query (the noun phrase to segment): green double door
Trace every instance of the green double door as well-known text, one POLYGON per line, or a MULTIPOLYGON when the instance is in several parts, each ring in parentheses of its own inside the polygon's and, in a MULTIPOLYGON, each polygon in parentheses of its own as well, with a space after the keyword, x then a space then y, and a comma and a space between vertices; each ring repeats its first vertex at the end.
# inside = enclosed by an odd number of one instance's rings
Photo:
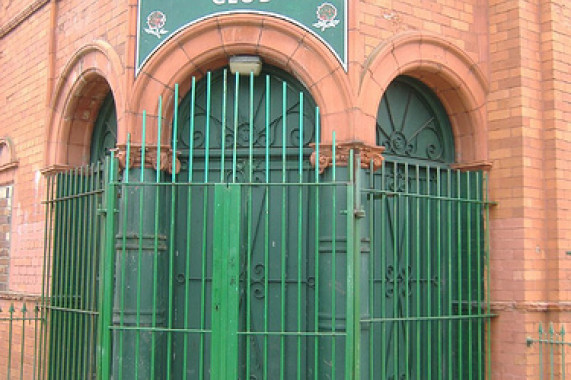
POLYGON ((291 78, 269 71, 251 81, 249 77, 237 78, 219 73, 203 80, 197 86, 193 110, 190 95, 181 104, 179 143, 182 168, 178 178, 180 182, 190 182, 176 190, 176 215, 173 329, 182 330, 173 334, 173 378, 204 379, 238 378, 247 379, 308 377, 313 373, 314 339, 303 335, 308 331, 315 331, 315 201, 315 191, 308 183, 314 182, 314 172, 309 162, 310 144, 314 138, 314 105, 308 95, 300 101, 301 87, 285 83, 297 83, 291 78))

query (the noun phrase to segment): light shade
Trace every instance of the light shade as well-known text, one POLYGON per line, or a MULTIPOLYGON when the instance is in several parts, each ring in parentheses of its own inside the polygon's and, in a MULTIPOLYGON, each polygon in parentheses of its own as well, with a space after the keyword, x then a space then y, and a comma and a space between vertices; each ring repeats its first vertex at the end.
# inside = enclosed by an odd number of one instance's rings
POLYGON ((260 56, 232 56, 229 61, 230 70, 232 74, 238 73, 241 75, 250 75, 251 72, 256 76, 260 74, 262 67, 262 62, 260 56))

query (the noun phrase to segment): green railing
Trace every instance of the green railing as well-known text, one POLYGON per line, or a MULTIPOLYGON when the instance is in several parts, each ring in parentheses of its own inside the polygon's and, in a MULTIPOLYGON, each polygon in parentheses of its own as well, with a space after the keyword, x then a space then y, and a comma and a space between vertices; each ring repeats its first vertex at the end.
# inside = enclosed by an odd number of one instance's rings
POLYGON ((100 265, 103 237, 101 210, 105 181, 103 164, 95 164, 47 176, 46 222, 43 291, 44 302, 42 306, 47 322, 40 337, 41 357, 47 365, 39 366, 38 379, 86 379, 93 378, 96 372, 96 352, 100 332, 99 321, 101 276, 100 265))
POLYGON ((549 326, 546 330, 540 322, 538 329, 538 338, 527 337, 527 347, 535 347, 537 350, 539 374, 538 378, 542 380, 544 379, 555 380, 553 379, 563 380, 567 378, 571 378, 571 374, 567 373, 570 367, 566 361, 569 360, 571 352, 571 342, 566 340, 566 332, 564 324, 558 330, 554 327, 553 323, 549 323, 549 326))
MULTIPOLYGON (((188 95, 181 105, 174 103, 171 146, 163 144, 162 118, 157 119, 156 141, 148 145, 147 116, 142 114, 141 141, 133 145, 130 134, 118 160, 113 151, 107 163, 73 170, 48 177, 44 290, 49 327, 41 335, 42 379, 228 379, 232 378, 287 379, 484 379, 489 368, 489 310, 488 203, 484 174, 466 173, 424 163, 385 162, 378 172, 362 164, 359 149, 350 151, 342 167, 338 161, 335 133, 328 138, 332 150, 329 168, 315 167, 310 162, 322 162, 319 110, 307 105, 311 101, 275 76, 228 76, 226 72, 214 78, 209 73, 198 85, 193 78, 188 95)), ((157 113, 164 114, 160 98, 157 113)), ((173 99, 180 99, 176 85, 173 99)))
POLYGON ((489 298, 485 284, 489 283, 488 228, 487 219, 490 203, 486 198, 485 178, 482 172, 463 172, 442 167, 386 160, 378 172, 370 172, 367 186, 362 191, 367 197, 369 249, 368 296, 369 317, 361 320, 368 333, 369 379, 489 379, 489 356, 486 361, 490 338, 486 323, 491 316, 489 298))
MULTIPOLYGON (((196 124, 193 115, 184 127, 187 135, 180 135, 177 117, 173 124, 173 135, 184 141, 205 140, 178 150, 178 139, 173 139, 170 175, 126 164, 121 179, 111 176, 108 191, 110 203, 119 194, 117 227, 119 232, 108 244, 115 247, 104 260, 114 264, 115 284, 108 283, 106 289, 115 289, 114 294, 102 295, 108 302, 102 309, 102 320, 111 335, 102 351, 102 377, 126 378, 205 379, 254 378, 276 379, 339 378, 352 378, 355 364, 352 340, 357 340, 354 328, 359 322, 350 323, 355 304, 354 293, 354 227, 352 206, 354 202, 353 177, 344 167, 345 181, 340 181, 335 164, 327 179, 308 163, 310 151, 301 140, 309 134, 319 141, 318 131, 304 131, 304 113, 298 111, 293 123, 270 123, 272 100, 278 98, 280 118, 285 121, 294 109, 304 109, 303 93, 290 100, 286 82, 279 89, 279 93, 270 95, 270 76, 263 79, 267 94, 261 104, 263 123, 255 128, 253 116, 247 121, 248 135, 244 137, 237 117, 223 115, 218 125, 210 112, 210 81, 207 85, 203 124, 196 124), (108 315, 113 298, 115 303, 112 318, 108 315), (261 139, 258 134, 275 137, 261 139)), ((136 154, 145 163, 146 145, 131 146, 129 137, 126 149, 126 163, 136 154)), ((254 79, 246 78, 248 115, 254 114, 254 79)), ((240 77, 235 76, 234 108, 239 106, 240 77)), ((190 100, 191 115, 195 114, 195 83, 190 100)), ((159 168, 163 159, 159 141, 155 156, 159 168)), ((112 282, 113 276, 105 272, 104 277, 112 282)), ((141 134, 146 135, 144 118, 141 134)))
POLYGON ((6 349, 0 352, 0 378, 5 379, 35 379, 37 375, 39 347, 39 338, 42 325, 42 320, 40 310, 37 303, 33 302, 29 303, 24 302, 19 304, 9 303, 4 303, 0 308, 0 341, 6 349))

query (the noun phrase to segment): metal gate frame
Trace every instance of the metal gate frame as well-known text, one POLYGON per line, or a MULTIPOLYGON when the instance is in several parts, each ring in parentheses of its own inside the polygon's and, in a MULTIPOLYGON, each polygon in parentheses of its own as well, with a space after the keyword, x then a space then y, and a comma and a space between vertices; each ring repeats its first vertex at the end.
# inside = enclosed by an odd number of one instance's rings
MULTIPOLYGON (((369 276, 363 276, 363 258, 372 235, 371 209, 365 209, 363 204, 375 191, 385 197, 403 195, 383 189, 368 188, 363 182, 369 170, 362 169, 359 149, 350 151, 347 168, 336 164, 336 136, 332 136, 331 167, 321 174, 319 164, 312 168, 304 155, 303 132, 304 114, 299 111, 297 152, 283 146, 281 157, 283 170, 293 162, 299 175, 297 181, 287 180, 284 173, 281 181, 270 180, 269 138, 263 148, 253 146, 254 119, 249 120, 249 146, 242 148, 247 156, 246 181, 237 181, 238 119, 231 125, 222 124, 221 143, 222 160, 209 162, 208 143, 204 153, 204 181, 178 177, 177 154, 178 104, 174 103, 172 152, 161 151, 162 119, 158 119, 158 140, 155 146, 145 146, 147 116, 143 116, 141 145, 132 145, 130 135, 119 160, 113 151, 106 163, 101 187, 91 189, 71 180, 69 187, 80 186, 78 194, 66 194, 60 199, 53 192, 49 202, 70 201, 95 194, 101 202, 82 218, 100 216, 104 247, 99 258, 99 302, 96 309, 62 305, 44 304, 52 319, 58 312, 73 315, 69 326, 79 326, 80 315, 92 315, 97 327, 92 343, 97 349, 95 370, 88 375, 100 379, 131 377, 140 378, 173 378, 174 336, 183 336, 183 358, 199 356, 199 379, 209 377, 232 378, 240 371, 237 339, 246 339, 246 374, 250 373, 250 342, 258 337, 262 340, 263 378, 270 378, 267 367, 270 360, 279 360, 280 378, 286 378, 284 368, 289 360, 284 353, 284 341, 295 340, 296 377, 360 379, 388 375, 374 373, 370 364, 374 359, 368 325, 385 322, 389 319, 369 314, 372 293, 368 289, 369 276), (314 293, 310 301, 314 310, 307 328, 302 328, 299 320, 302 313, 300 266, 297 271, 297 327, 273 329, 267 324, 260 329, 241 328, 235 317, 237 283, 246 282, 246 305, 251 302, 251 267, 248 259, 245 281, 236 272, 236 246, 239 242, 234 233, 214 240, 212 257, 219 263, 213 271, 212 301, 205 301, 206 293, 203 285, 200 302, 201 318, 205 318, 205 309, 211 310, 212 326, 204 322, 197 327, 173 326, 174 311, 173 284, 177 280, 174 270, 174 244, 178 191, 183 188, 191 198, 191 189, 204 189, 203 223, 205 227, 211 211, 216 230, 250 231, 250 222, 242 224, 237 200, 245 194, 251 198, 252 189, 293 189, 296 193, 299 218, 306 217, 301 208, 307 188, 313 198, 311 229, 316 232, 313 243, 314 293), (254 150, 263 152, 262 180, 255 181, 253 174, 254 150), (205 357, 226 353, 229 346, 234 347, 235 355, 227 360, 211 360, 207 367, 205 357), (279 358, 274 358, 267 348, 273 336, 280 339, 279 358), (193 355, 187 345, 187 336, 200 336, 198 349, 193 355), (215 205, 212 211, 208 207, 207 189, 213 189, 215 205), (303 372, 301 356, 305 353, 311 373, 303 372), (320 320, 320 316, 329 313, 330 321, 326 328, 320 320), (313 173, 311 182, 304 182, 304 173, 313 173), (234 137, 234 145, 225 147, 228 136, 234 137), (215 179, 209 178, 212 170, 218 171, 215 179), (162 356, 159 346, 166 348, 166 356, 162 356), (319 278, 322 269, 330 275, 319 278), (168 167, 169 175, 161 171, 168 167)), ((485 325, 489 316, 489 277, 478 301, 486 301, 488 313, 464 316, 429 316, 437 319, 480 318, 488 334, 486 339, 489 353, 489 329, 485 325)), ((195 132, 194 113, 196 84, 193 79, 191 90, 189 141, 193 141, 195 132)), ((320 163, 319 110, 316 114, 315 162, 320 163)), ((265 259, 268 260, 268 212, 270 201, 265 199, 265 259)), ((81 263, 83 259, 74 259, 74 248, 62 250, 64 261, 81 263)), ((298 225, 296 254, 301 257, 303 232, 301 221, 298 225)), ((43 357, 48 358, 48 341, 53 341, 55 332, 44 333, 43 357)), ((208 106, 203 134, 210 135, 208 106)), ((487 239, 481 250, 489 264, 487 239)), ((266 268, 261 279, 267 289, 269 276, 266 268)), ((264 128, 268 137, 272 127, 266 117, 264 128)), ((60 248, 54 248, 45 250, 47 259, 60 248)), ((195 238, 188 221, 187 239, 195 238)), ((478 200, 487 214, 489 202, 478 200)), ((249 100, 250 116, 254 107, 251 91, 249 100)), ((283 105, 285 121, 286 92, 284 83, 283 105)), ((298 107, 303 110, 303 94, 300 94, 298 107)), ((210 255, 204 242, 201 255, 210 255)), ((66 275, 61 267, 54 278, 66 275)), ((54 224, 47 226, 48 234, 53 234, 54 224)), ((254 79, 252 74, 248 79, 252 90, 254 79)), ((67 282, 65 289, 72 291, 73 285, 67 282)), ((286 310, 282 300, 280 308, 282 315, 286 310)), ((271 107, 268 93, 265 108, 271 107)), ((437 199, 441 201, 442 194, 431 194, 437 199)), ((265 301, 264 309, 267 314, 269 301, 265 301)), ((162 115, 162 99, 157 111, 162 115)), ((71 204, 65 210, 76 212, 71 204)), ((52 288, 48 281, 45 295, 52 288)), ((483 277, 486 266, 477 274, 483 277)), ((184 379, 188 370, 183 363, 184 379)), ((173 98, 178 99, 178 85, 173 98)), ((69 173, 83 173, 81 168, 69 173)), ((286 142, 286 130, 281 131, 286 142)), ((252 249, 248 238, 248 253, 252 249)), ((418 321, 426 317, 414 316, 418 321)), ((188 156, 193 156, 192 145, 188 156)))

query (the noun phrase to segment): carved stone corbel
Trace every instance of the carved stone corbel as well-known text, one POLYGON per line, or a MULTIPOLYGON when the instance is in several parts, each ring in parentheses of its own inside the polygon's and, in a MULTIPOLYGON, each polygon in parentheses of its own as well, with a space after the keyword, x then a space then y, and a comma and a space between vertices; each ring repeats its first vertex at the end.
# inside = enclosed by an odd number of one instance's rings
MULTIPOLYGON (((160 168, 158 167, 157 146, 145 146, 145 154, 144 163, 142 163, 142 147, 139 145, 131 145, 129 155, 129 168, 140 167, 151 168, 157 170, 164 171, 172 174, 173 165, 172 158, 173 160, 172 149, 170 146, 161 146, 160 157, 160 168)), ((122 145, 117 147, 116 154, 121 169, 125 169, 127 158, 126 146, 122 145)), ((181 166, 179 159, 177 157, 174 168, 177 174, 179 173, 181 166)))
MULTIPOLYGON (((383 146, 379 146, 367 145, 360 141, 348 141, 344 142, 336 143, 335 154, 335 166, 344 167, 348 166, 351 152, 352 149, 355 154, 359 154, 361 157, 361 168, 366 169, 371 168, 371 164, 374 171, 380 168, 384 159, 382 155, 385 149, 383 146)), ((326 168, 333 165, 333 148, 331 144, 319 144, 319 172, 323 173, 326 168)), ((310 157, 311 164, 315 167, 316 163, 316 144, 309 144, 315 150, 310 157)))

